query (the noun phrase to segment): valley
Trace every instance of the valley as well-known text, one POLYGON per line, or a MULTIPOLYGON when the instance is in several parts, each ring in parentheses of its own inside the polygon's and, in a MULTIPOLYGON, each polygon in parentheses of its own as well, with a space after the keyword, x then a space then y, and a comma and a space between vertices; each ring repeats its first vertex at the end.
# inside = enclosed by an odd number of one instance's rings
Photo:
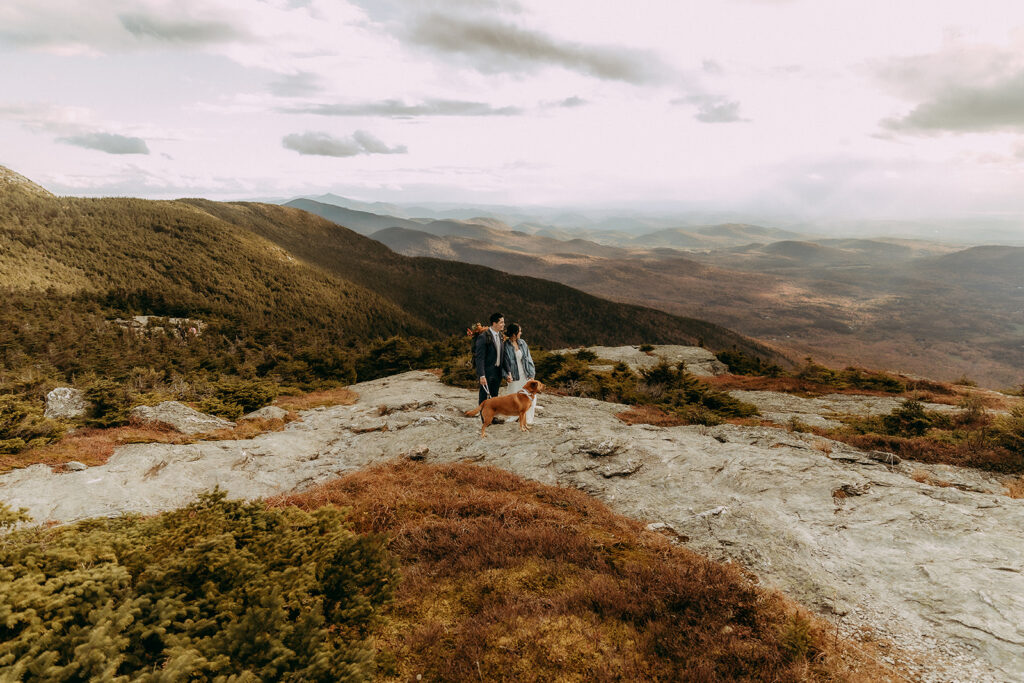
MULTIPOLYGON (((559 240, 547 236, 468 220, 453 228, 450 221, 402 221, 400 225, 374 230, 382 224, 378 215, 368 234, 399 253, 455 260, 560 282, 612 300, 650 306, 679 315, 706 319, 761 340, 793 359, 807 357, 836 366, 854 365, 921 374, 947 380, 965 378, 996 388, 1018 387, 1024 380, 1024 247, 965 247, 918 240, 823 238, 745 226, 725 225, 693 230, 664 230, 598 242, 580 238, 559 240)), ((308 209, 339 217, 330 207, 310 203, 308 209)))

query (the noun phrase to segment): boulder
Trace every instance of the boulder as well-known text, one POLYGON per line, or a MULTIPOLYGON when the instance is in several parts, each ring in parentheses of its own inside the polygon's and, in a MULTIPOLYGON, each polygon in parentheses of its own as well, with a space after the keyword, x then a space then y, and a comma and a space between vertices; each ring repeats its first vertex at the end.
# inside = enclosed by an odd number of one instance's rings
POLYGON ((83 471, 87 469, 87 465, 81 462, 77 461, 69 461, 65 463, 65 468, 70 471, 83 471))
POLYGON ((44 416, 49 419, 72 419, 84 416, 88 411, 90 405, 80 390, 69 387, 58 387, 49 392, 46 397, 44 416))
POLYGON ((196 434, 234 427, 235 423, 224 419, 199 412, 177 401, 166 401, 154 406, 139 406, 131 410, 131 417, 140 422, 167 425, 184 434, 196 434))
POLYGON ((244 415, 240 419, 244 420, 263 419, 283 419, 288 415, 288 411, 278 406, 269 405, 244 415))

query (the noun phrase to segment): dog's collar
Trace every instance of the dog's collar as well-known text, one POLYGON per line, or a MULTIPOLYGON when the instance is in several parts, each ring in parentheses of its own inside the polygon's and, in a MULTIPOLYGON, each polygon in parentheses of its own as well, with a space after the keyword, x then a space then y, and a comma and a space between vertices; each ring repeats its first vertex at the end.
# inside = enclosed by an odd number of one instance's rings
POLYGON ((521 393, 526 395, 532 399, 533 397, 537 395, 537 392, 532 393, 532 394, 524 388, 522 388, 516 393, 521 393))

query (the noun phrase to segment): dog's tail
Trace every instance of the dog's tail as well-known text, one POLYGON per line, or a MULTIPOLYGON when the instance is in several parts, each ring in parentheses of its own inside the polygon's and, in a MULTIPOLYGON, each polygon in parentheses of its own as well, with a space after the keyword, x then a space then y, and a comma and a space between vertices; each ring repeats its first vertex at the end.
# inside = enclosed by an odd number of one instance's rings
MULTIPOLYGON (((481 413, 483 402, 474 409, 464 413, 465 416, 474 416, 481 413)), ((483 419, 482 416, 481 414, 481 419, 483 419)))

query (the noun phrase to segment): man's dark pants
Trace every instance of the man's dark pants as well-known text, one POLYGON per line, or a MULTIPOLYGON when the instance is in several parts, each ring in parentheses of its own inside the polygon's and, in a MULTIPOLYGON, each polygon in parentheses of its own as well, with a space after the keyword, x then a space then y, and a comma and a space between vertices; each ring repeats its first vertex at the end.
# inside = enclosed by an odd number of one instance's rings
POLYGON ((492 370, 487 370, 485 375, 488 385, 489 397, 482 385, 480 386, 478 404, 481 403, 488 398, 497 396, 500 386, 502 380, 501 369, 495 366, 492 370))

